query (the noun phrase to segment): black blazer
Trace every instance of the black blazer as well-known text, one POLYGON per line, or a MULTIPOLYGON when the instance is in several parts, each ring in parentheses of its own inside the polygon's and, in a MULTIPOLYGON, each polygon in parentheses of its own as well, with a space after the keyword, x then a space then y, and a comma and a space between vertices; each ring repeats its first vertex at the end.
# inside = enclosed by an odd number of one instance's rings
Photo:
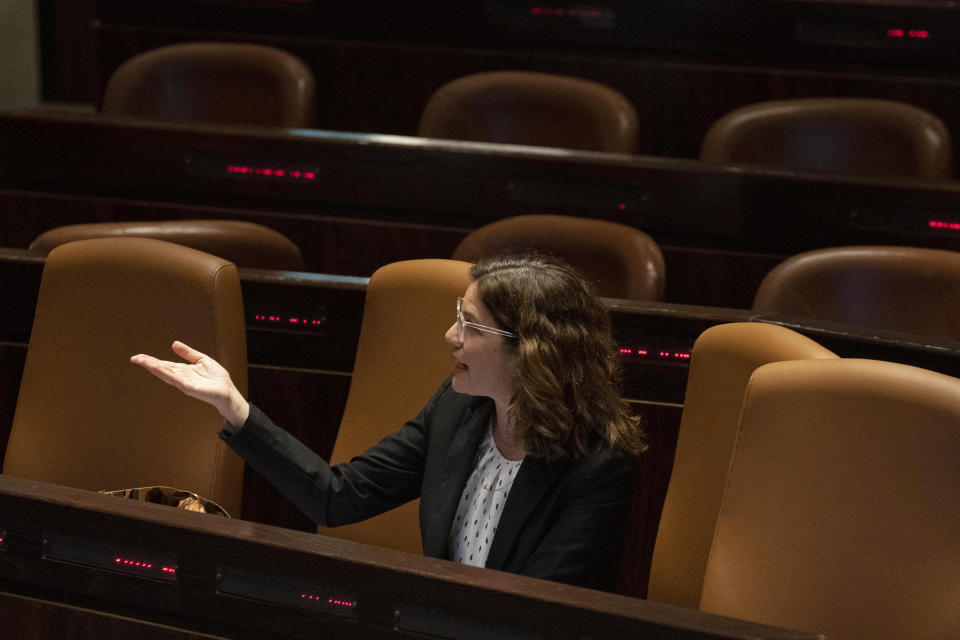
MULTIPOLYGON (((227 443, 311 519, 328 527, 360 521, 420 497, 419 515, 422 544, 425 555, 449 560, 449 534, 460 497, 474 466, 477 450, 494 412, 492 399, 453 392, 448 378, 418 416, 352 461, 331 468, 322 458, 273 423, 252 404, 249 418, 240 429, 228 424, 220 434, 227 443)), ((595 588, 613 587, 634 484, 636 461, 627 455, 597 444, 587 455, 553 461, 526 456, 507 499, 485 567, 595 588)))

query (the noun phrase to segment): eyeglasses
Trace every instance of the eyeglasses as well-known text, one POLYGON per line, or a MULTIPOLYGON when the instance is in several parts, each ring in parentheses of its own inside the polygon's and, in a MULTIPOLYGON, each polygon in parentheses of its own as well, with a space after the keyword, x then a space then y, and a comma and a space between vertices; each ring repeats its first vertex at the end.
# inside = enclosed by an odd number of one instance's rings
POLYGON ((480 331, 491 333, 508 337, 516 338, 517 334, 505 330, 476 323, 465 320, 461 310, 463 298, 459 296, 456 307, 457 313, 458 335, 460 342, 464 342, 465 331, 465 327, 472 327, 480 331))

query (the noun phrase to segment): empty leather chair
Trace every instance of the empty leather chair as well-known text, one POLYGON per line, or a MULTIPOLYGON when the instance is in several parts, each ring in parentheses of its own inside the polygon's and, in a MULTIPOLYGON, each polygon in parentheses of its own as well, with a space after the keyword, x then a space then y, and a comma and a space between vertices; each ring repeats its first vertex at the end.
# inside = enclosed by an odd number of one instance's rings
POLYGON ((739 108, 722 117, 711 126, 702 142, 701 159, 711 162, 753 164, 803 171, 864 176, 898 176, 949 180, 952 176, 952 147, 950 133, 942 121, 924 109, 896 101, 860 98, 801 98, 757 103, 739 108))
MULTIPOLYGON (((397 262, 383 266, 371 276, 367 289, 361 329, 348 397, 331 457, 332 465, 347 461, 364 451, 417 415, 446 377, 452 373, 453 359, 443 334, 456 319, 456 301, 465 291, 470 281, 468 262, 426 259, 397 262)), ((365 521, 335 528, 317 527, 324 534, 403 551, 422 553, 417 500, 365 521)))
POLYGON ((905 365, 877 361, 840 359, 779 362, 759 367, 750 381, 706 573, 701 604, 702 611, 819 633, 836 640, 891 639, 934 640, 960 637, 960 507, 960 379, 905 365))
POLYGON ((664 260, 658 244, 647 234, 635 228, 613 222, 568 216, 542 215, 526 215, 501 219, 472 231, 460 243, 453 253, 453 259, 475 262, 482 258, 502 254, 535 251, 559 257, 580 270, 601 296, 650 301, 662 300, 664 288, 665 272, 664 260))
POLYGON ((165 46, 139 54, 122 63, 110 76, 100 108, 101 113, 173 121, 299 128, 311 127, 314 123, 316 82, 310 68, 298 57, 281 49, 255 44, 216 42, 191 42, 165 46))
POLYGON ((214 408, 157 382, 153 376, 128 361, 136 353, 167 353, 174 338, 184 340, 224 364, 240 391, 246 394, 247 376, 245 329, 237 267, 226 260, 179 245, 146 238, 100 238, 69 243, 54 249, 46 260, 13 423, 3 463, 3 473, 90 490, 111 490, 160 485, 193 492, 222 506, 230 515, 240 515, 243 463, 217 436, 223 421, 214 408))
POLYGON ((836 355, 803 335, 781 326, 757 322, 716 325, 703 332, 693 346, 685 398, 672 472, 657 534, 648 587, 648 600, 696 609, 699 605, 704 574, 721 502, 730 459, 734 449, 739 416, 748 381, 756 368, 770 362, 801 359, 836 359, 836 355))
POLYGON ((884 246, 851 246, 822 249, 802 253, 787 259, 768 273, 759 286, 752 307, 757 313, 781 313, 859 325, 872 328, 900 331, 937 339, 960 340, 960 252, 921 248, 884 246))
POLYGON ((568 148, 582 150, 633 153, 638 146, 638 117, 634 106, 618 91, 597 82, 575 77, 524 71, 496 71, 474 74, 456 79, 436 89, 422 112, 417 134, 423 137, 568 148))
POLYGON ((268 227, 255 223, 233 220, 174 220, 131 222, 86 223, 63 226, 46 231, 32 241, 28 251, 47 255, 53 248, 72 241, 102 237, 147 237, 183 245, 221 257, 241 267, 280 270, 303 271, 303 261, 299 247, 284 235, 268 227))

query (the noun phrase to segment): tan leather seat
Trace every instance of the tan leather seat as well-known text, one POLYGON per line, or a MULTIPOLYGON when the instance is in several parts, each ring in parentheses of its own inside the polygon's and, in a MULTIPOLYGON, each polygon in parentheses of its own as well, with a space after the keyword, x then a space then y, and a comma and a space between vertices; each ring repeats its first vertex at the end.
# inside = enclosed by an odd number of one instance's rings
POLYGON ((207 220, 175 220, 128 222, 85 223, 54 228, 43 233, 30 244, 29 251, 46 254, 56 247, 75 240, 103 237, 147 237, 183 245, 221 257, 241 267, 281 270, 303 271, 303 261, 299 247, 281 233, 262 225, 244 221, 211 219, 207 220))
MULTIPOLYGON (((453 368, 451 349, 444 339, 444 333, 456 319, 456 300, 468 287, 470 264, 460 261, 427 259, 405 261, 388 264, 374 272, 368 284, 361 330, 349 393, 331 459, 334 465, 361 453, 417 415, 453 368)), ((324 534, 398 550, 421 553, 418 513, 418 500, 363 522, 335 528, 317 527, 324 534)))
POLYGON ((105 114, 175 121, 283 127, 311 127, 314 121, 316 84, 311 70, 301 59, 286 51, 263 45, 219 42, 192 42, 166 46, 144 52, 127 60, 112 73, 105 90, 100 111, 105 114))
POLYGON ((960 252, 921 248, 884 246, 852 246, 814 250, 791 257, 770 271, 761 282, 753 303, 753 310, 759 313, 782 313, 859 325, 876 329, 895 330, 933 338, 960 340, 960 252))
POLYGON ((759 366, 773 361, 804 359, 836 359, 835 354, 802 335, 781 326, 762 323, 731 323, 712 327, 701 334, 693 346, 685 399, 672 472, 657 534, 648 588, 648 600, 696 609, 699 605, 704 574, 722 497, 723 488, 734 445, 740 410, 750 376, 759 366))
POLYGON ((892 175, 932 179, 950 179, 952 175, 952 147, 950 133, 942 121, 924 109, 896 101, 859 98, 802 98, 756 103, 739 108, 722 117, 711 126, 702 143, 701 158, 709 162, 755 164, 779 168, 825 173, 855 175, 892 175))
POLYGON ((246 394, 247 376, 245 329, 237 267, 227 261, 183 246, 146 238, 100 238, 69 243, 53 250, 46 261, 16 409, 2 473, 91 490, 110 490, 160 485, 192 491, 223 506, 232 516, 240 516, 243 463, 217 436, 223 420, 213 407, 188 397, 129 362, 130 356, 137 353, 169 354, 172 341, 178 338, 214 357, 227 368, 241 392, 246 394))
POLYGON ((960 637, 960 472, 960 379, 905 365, 865 360, 807 360, 767 364, 756 371, 750 381, 705 579, 701 609, 708 612, 819 633, 836 640, 940 640, 960 637))
POLYGON ((662 300, 665 275, 664 259, 657 243, 645 233, 635 228, 607 221, 567 216, 543 215, 527 215, 504 218, 474 230, 463 239, 454 252, 453 258, 472 262, 499 254, 525 252, 532 250, 561 258, 580 270, 601 296, 651 301, 662 300))
POLYGON ((567 148, 582 150, 633 153, 638 146, 638 115, 633 105, 619 92, 607 86, 581 78, 526 71, 496 71, 474 74, 456 79, 436 89, 422 112, 417 135, 425 137, 567 148))

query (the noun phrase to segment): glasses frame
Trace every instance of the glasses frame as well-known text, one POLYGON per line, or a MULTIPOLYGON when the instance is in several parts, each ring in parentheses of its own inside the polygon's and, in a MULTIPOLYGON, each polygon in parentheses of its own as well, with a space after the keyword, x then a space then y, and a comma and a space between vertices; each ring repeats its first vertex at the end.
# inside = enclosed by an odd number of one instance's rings
POLYGON ((456 307, 457 316, 458 334, 460 342, 463 342, 465 337, 465 327, 472 327, 480 331, 494 334, 512 338, 518 338, 517 334, 509 331, 465 320, 462 313, 462 297, 458 297, 456 307))

